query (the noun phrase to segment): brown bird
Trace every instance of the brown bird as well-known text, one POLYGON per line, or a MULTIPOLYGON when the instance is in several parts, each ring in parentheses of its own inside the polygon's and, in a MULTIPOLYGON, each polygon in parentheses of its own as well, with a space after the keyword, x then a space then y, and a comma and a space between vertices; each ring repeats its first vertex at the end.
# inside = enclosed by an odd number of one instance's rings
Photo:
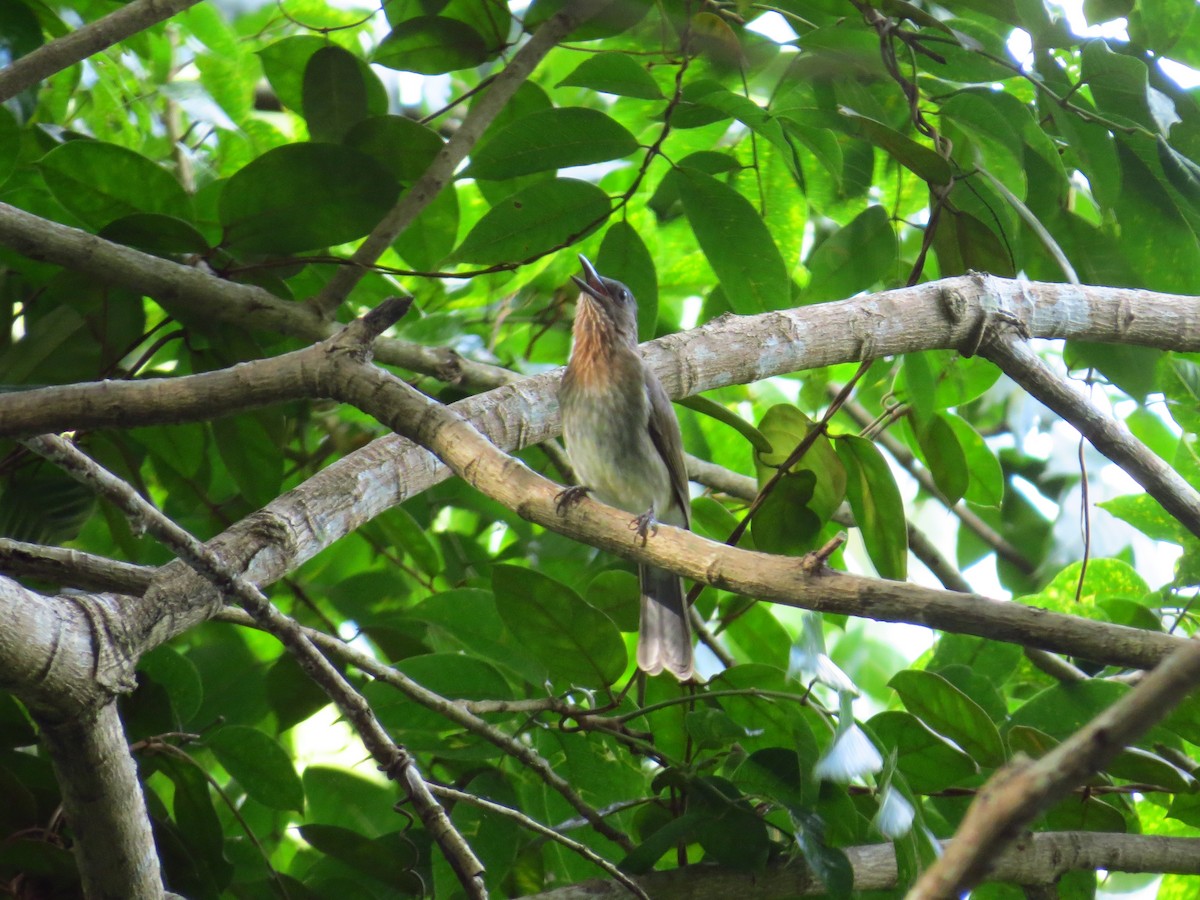
MULTIPOLYGON (((639 516, 634 521, 643 539, 656 522, 690 528, 690 505, 680 429, 671 402, 657 377, 644 365, 638 345, 636 300, 624 283, 601 277, 585 257, 579 256, 584 278, 572 277, 581 290, 573 330, 574 344, 559 392, 567 450, 581 485, 564 492, 559 503, 570 503, 589 491, 603 502, 639 516)), ((637 653, 638 667, 652 676, 668 669, 681 682, 693 677, 693 653, 688 615, 681 577, 649 565, 640 565, 641 615, 637 653)))

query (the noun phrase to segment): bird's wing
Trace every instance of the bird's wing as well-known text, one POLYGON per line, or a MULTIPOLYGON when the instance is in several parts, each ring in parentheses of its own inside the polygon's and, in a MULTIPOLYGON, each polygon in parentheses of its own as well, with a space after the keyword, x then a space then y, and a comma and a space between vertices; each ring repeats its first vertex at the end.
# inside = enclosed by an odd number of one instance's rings
POLYGON ((687 475, 679 424, 671 402, 663 387, 655 375, 647 369, 645 375, 646 390, 650 408, 648 430, 653 443, 664 462, 670 475, 674 498, 683 515, 685 527, 690 527, 690 507, 687 475))

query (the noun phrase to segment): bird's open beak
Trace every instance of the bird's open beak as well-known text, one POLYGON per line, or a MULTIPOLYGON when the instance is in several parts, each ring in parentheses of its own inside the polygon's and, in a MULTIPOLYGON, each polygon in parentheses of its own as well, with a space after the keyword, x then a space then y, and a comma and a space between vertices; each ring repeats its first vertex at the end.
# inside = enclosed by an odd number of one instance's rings
POLYGON ((583 269, 584 277, 572 276, 573 280, 584 294, 601 301, 610 299, 606 288, 599 274, 587 258, 580 254, 578 258, 583 269))

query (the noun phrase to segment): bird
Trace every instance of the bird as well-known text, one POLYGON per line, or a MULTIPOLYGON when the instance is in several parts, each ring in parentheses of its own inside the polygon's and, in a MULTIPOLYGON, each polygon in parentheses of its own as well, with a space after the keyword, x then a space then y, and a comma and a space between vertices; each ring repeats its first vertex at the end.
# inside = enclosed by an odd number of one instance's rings
MULTIPOLYGON (((560 509, 591 493, 602 502, 638 516, 631 523, 644 542, 658 522, 690 529, 689 491, 679 423, 664 387, 643 361, 638 345, 636 300, 626 284, 601 276, 585 256, 579 255, 584 277, 571 276, 581 292, 573 326, 573 344, 558 394, 568 455, 580 484, 559 494, 560 509)), ((638 668, 652 676, 667 670, 682 683, 694 678, 694 661, 688 610, 680 576, 648 564, 638 565, 641 598, 637 658, 638 668)))

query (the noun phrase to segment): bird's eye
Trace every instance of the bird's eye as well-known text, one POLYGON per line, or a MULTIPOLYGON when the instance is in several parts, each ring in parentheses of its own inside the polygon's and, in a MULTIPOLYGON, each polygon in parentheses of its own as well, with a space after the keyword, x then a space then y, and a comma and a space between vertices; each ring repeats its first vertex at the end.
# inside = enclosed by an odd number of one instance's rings
POLYGON ((618 293, 618 299, 623 302, 627 302, 629 298, 629 293, 626 289, 621 289, 618 293))

